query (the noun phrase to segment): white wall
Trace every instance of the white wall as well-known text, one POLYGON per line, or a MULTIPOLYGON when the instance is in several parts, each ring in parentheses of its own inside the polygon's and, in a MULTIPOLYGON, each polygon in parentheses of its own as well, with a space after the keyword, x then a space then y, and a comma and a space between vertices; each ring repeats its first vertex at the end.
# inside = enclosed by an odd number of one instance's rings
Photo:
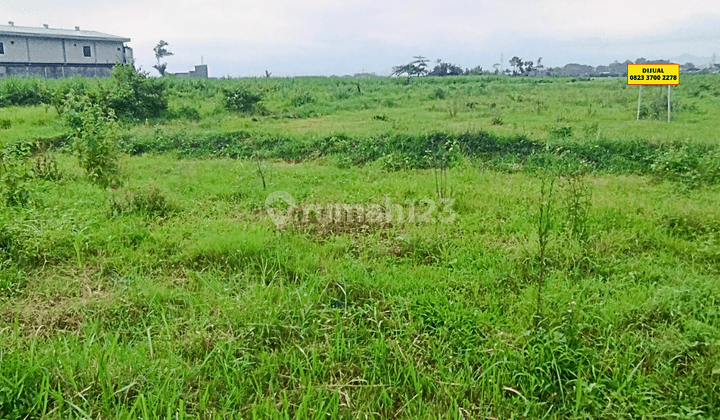
POLYGON ((63 63, 64 59, 62 47, 62 40, 57 39, 29 38, 26 39, 29 45, 30 57, 29 62, 34 63, 63 63))
POLYGON ((91 64, 96 63, 95 41, 65 39, 66 59, 68 63, 76 63, 91 64), (84 57, 83 49, 84 46, 89 46, 91 50, 91 57, 84 57))
POLYGON ((101 63, 106 64, 106 63, 113 64, 118 62, 122 63, 124 62, 123 55, 123 46, 122 42, 95 41, 95 49, 97 56, 97 63, 101 63))
POLYGON ((0 35, 0 40, 3 44, 4 50, 4 54, 0 55, 0 62, 28 62, 26 39, 21 37, 0 35))
POLYGON ((81 64, 112 64, 125 62, 122 42, 114 41, 91 41, 83 40, 24 37, 0 35, 0 40, 3 44, 4 54, 0 54, 0 62, 18 63, 81 64), (89 46, 91 51, 91 57, 85 57, 83 53, 83 46, 89 46))

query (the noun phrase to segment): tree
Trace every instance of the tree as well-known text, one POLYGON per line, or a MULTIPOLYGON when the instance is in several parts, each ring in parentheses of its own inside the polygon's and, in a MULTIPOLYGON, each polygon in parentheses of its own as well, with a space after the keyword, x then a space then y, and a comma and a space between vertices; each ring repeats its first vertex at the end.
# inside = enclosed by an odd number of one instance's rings
POLYGON ((482 66, 479 65, 471 69, 466 69, 464 73, 466 75, 481 75, 483 74, 483 70, 482 66))
POLYGON ((435 76, 448 76, 459 75, 463 74, 462 68, 458 66, 451 63, 443 63, 441 59, 436 60, 437 64, 434 68, 428 75, 435 76))
POLYGON ((525 61, 523 64, 524 68, 522 69, 522 73, 528 75, 535 69, 533 61, 525 61))
POLYGON ((426 58, 422 56, 414 56, 415 60, 407 64, 393 67, 392 75, 401 76, 406 73, 408 77, 413 76, 423 76, 428 73, 427 64, 431 61, 426 58))
POLYGON ((509 62, 510 64, 513 68, 513 75, 517 74, 522 73, 523 69, 523 67, 522 69, 523 63, 522 59, 516 56, 514 56, 509 62))
POLYGON ((160 61, 165 57, 175 55, 166 48, 169 44, 164 40, 160 40, 157 45, 153 49, 157 60, 157 64, 153 66, 160 74, 162 76, 164 76, 167 67, 167 63, 161 63, 160 61))

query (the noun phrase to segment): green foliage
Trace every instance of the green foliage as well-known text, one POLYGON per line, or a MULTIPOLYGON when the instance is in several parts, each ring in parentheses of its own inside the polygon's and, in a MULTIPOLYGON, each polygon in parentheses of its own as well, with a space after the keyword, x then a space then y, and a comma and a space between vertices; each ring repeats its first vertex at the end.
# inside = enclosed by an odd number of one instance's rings
POLYGON ((24 143, 20 143, 13 147, 0 151, 0 186, 3 200, 5 205, 10 206, 26 206, 30 203, 31 197, 32 186, 30 181, 33 177, 33 173, 28 164, 28 157, 30 154, 30 149, 28 145, 24 143))
POLYGON ((572 126, 566 123, 560 123, 553 126, 549 128, 549 133, 552 138, 559 139, 564 139, 568 138, 572 136, 572 126))
POLYGON ((434 90, 434 91, 430 96, 431 99, 444 99, 446 96, 446 92, 440 87, 439 87, 434 90))
POLYGON ((43 80, 38 78, 24 78, 13 76, 4 79, 0 85, 0 107, 17 106, 24 106, 37 105, 50 102, 51 96, 43 80))
POLYGON ((160 80, 150 78, 134 69, 130 64, 118 64, 113 68, 110 86, 102 91, 101 96, 96 101, 100 105, 109 107, 118 118, 141 120, 160 117, 167 108, 167 102, 164 96, 165 84, 160 80))
POLYGON ((589 214, 592 203, 592 191, 586 179, 586 172, 582 170, 570 172, 561 178, 564 204, 564 217, 563 222, 564 226, 573 238, 582 240, 587 239, 589 232, 589 214))
POLYGON ((309 92, 305 91, 301 91, 291 97, 290 101, 293 106, 298 107, 308 104, 313 103, 314 99, 309 92))
POLYGON ((689 145, 676 145, 660 153, 659 153, 652 166, 653 171, 656 176, 679 181, 690 188, 694 188, 704 185, 712 185, 720 183, 720 148, 715 147, 709 150, 703 147, 693 147, 689 145))
POLYGON ((179 119, 197 122, 201 120, 201 116, 197 109, 189 106, 184 105, 176 109, 168 109, 165 114, 163 118, 170 119, 179 119))
POLYGON ((251 113, 260 109, 260 102, 263 98, 263 93, 244 85, 229 86, 223 87, 222 91, 225 98, 225 109, 232 111, 246 113, 251 113))
MULTIPOLYGON (((77 176, 77 160, 65 154, 82 134, 62 136, 53 107, 0 108, 0 116, 13 122, 2 134, 4 161, 14 160, 27 171, 31 205, 0 206, 0 418, 350 418, 524 418, 720 418, 720 281, 718 277, 720 222, 714 92, 686 99, 702 112, 679 112, 677 123, 633 119, 637 95, 620 80, 577 80, 466 76, 452 78, 364 79, 361 94, 345 79, 163 80, 170 110, 159 120, 115 123, 102 93, 113 80, 42 81, 62 96, 60 110, 66 126, 102 139, 108 125, 127 156, 122 164, 133 176, 129 188, 104 192, 77 176), (403 221, 378 226, 360 223, 294 224, 277 231, 264 210, 270 191, 288 191, 300 205, 359 204, 403 213, 403 221), (256 89, 272 115, 262 119, 225 110, 222 86, 256 89), (428 209, 428 197, 441 207, 440 198, 454 198, 455 222, 410 223, 428 209), (58 182, 40 181, 40 167, 62 168, 67 175, 58 182), (571 123, 579 135, 551 136, 550 126, 571 123), (290 101, 299 92, 309 92, 315 102, 294 109, 290 101), (552 201, 540 176, 559 173, 552 201), (453 119, 444 108, 455 95, 465 100, 453 119), (427 99, 438 88, 449 94, 442 102, 427 99), (541 299, 539 326, 532 329, 538 295, 541 299), (487 132, 492 116, 506 119, 487 132), (544 258, 539 251, 544 232, 548 233, 544 258), (547 116, 561 113, 564 117, 549 124, 547 116), (26 139, 42 139, 47 148, 26 139)), ((716 85, 716 75, 689 76, 674 92, 685 99, 694 84, 716 85)))
POLYGON ((119 163, 117 127, 112 110, 104 110, 87 97, 75 97, 71 95, 66 99, 63 117, 73 149, 78 156, 79 164, 85 171, 89 179, 94 183, 102 187, 117 187, 121 181, 121 171, 119 163))
POLYGON ((111 192, 110 201, 110 212, 111 216, 120 216, 130 214, 138 214, 153 218, 162 218, 170 215, 177 211, 177 206, 170 202, 164 193, 157 186, 152 184, 135 191, 131 190, 117 191, 111 192))
POLYGON ((157 64, 153 66, 160 74, 160 76, 164 76, 167 67, 167 63, 161 63, 160 61, 164 58, 168 56, 172 56, 174 54, 166 48, 169 44, 164 40, 160 40, 157 45, 153 49, 157 62, 157 64))

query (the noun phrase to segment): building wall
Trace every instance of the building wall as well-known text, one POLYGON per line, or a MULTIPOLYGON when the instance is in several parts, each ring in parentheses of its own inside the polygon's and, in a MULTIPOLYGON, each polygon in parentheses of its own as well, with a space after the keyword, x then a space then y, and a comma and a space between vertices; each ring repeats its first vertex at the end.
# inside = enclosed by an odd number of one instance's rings
POLYGON ((118 41, 91 41, 85 40, 6 36, 0 36, 0 40, 3 44, 4 54, 0 54, 0 63, 7 63, 76 64, 112 64, 126 62, 123 43, 118 41), (83 49, 87 45, 91 50, 91 57, 85 57, 83 49))
POLYGON ((80 76, 87 77, 108 77, 110 76, 113 65, 37 65, 15 64, 0 64, 0 77, 12 76, 27 77, 39 76, 47 78, 56 78, 80 76))
POLYGON ((124 64, 125 60, 122 42, 103 41, 88 41, 64 39, 67 63, 76 63, 89 64, 93 63, 112 64, 119 62, 124 64), (91 57, 84 57, 84 46, 90 47, 91 51, 91 57))
POLYGON ((208 78, 208 65, 200 65, 195 67, 195 69, 185 73, 175 73, 174 75, 181 78, 208 78))
POLYGON ((63 41, 59 39, 31 38, 29 36, 26 40, 30 58, 27 62, 34 63, 62 63, 65 61, 63 51, 63 41))
POLYGON ((26 38, 22 37, 0 35, 0 40, 3 44, 4 54, 0 55, 0 62, 29 62, 28 51, 26 38))

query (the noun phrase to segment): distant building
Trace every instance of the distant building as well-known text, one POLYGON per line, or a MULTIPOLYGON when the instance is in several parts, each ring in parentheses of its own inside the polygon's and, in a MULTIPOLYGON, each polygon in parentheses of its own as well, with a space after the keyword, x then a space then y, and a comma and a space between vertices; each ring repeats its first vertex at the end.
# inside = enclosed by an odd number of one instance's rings
POLYGON ((0 25, 0 76, 18 76, 29 77, 38 75, 43 77, 54 78, 77 76, 97 77, 108 77, 113 66, 117 63, 133 63, 133 50, 125 45, 130 39, 93 31, 82 30, 78 27, 72 30, 50 28, 46 25, 41 28, 15 26, 12 21, 7 25, 0 25))
POLYGON ((203 64, 204 65, 196 65, 194 71, 192 70, 188 72, 184 73, 174 73, 175 76, 183 78, 208 78, 208 66, 203 64))

